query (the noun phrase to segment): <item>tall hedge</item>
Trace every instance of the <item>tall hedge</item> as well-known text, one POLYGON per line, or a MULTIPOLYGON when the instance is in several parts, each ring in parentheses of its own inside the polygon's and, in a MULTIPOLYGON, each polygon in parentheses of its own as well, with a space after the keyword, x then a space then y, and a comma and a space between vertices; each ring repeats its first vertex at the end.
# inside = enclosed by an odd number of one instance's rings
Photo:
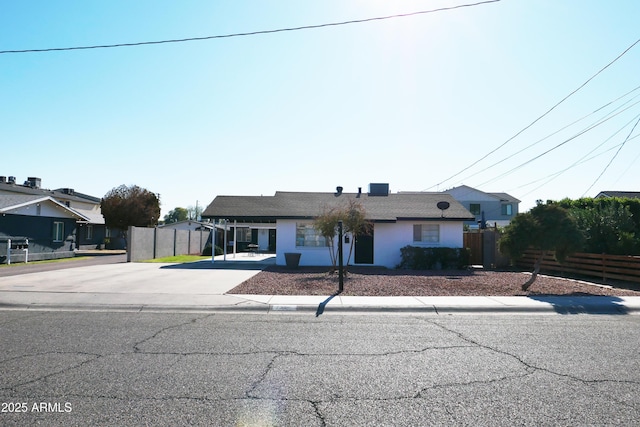
POLYGON ((567 209, 576 221, 584 236, 584 247, 579 251, 593 253, 604 253, 616 255, 633 255, 640 254, 640 199, 612 197, 596 198, 565 199, 555 202, 549 202, 567 209))

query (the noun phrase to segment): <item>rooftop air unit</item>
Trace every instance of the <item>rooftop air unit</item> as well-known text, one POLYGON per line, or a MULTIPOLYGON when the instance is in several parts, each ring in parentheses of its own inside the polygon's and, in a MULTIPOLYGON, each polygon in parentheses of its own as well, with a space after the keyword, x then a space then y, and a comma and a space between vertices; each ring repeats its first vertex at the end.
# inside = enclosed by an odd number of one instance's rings
POLYGON ((387 183, 370 183, 369 186, 369 191, 368 195, 371 196, 388 196, 389 192, 389 184, 387 183))

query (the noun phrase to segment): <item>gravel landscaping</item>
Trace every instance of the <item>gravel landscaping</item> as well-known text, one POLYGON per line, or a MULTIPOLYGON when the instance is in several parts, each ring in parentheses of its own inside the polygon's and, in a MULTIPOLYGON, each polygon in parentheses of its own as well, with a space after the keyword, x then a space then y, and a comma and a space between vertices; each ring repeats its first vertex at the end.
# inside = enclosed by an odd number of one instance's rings
MULTIPOLYGON (((515 296, 538 295, 589 295, 612 296, 640 296, 640 292, 630 289, 639 289, 640 286, 632 284, 618 284, 614 288, 574 279, 568 279, 541 275, 526 293, 521 290, 521 285, 530 277, 530 273, 479 270, 430 271, 391 270, 376 268, 365 268, 351 267, 349 273, 344 280, 344 291, 341 295, 366 296, 515 296)), ((271 266, 228 292, 232 294, 295 295, 331 295, 338 290, 338 273, 329 274, 326 268, 301 268, 293 270, 278 266, 271 266)))

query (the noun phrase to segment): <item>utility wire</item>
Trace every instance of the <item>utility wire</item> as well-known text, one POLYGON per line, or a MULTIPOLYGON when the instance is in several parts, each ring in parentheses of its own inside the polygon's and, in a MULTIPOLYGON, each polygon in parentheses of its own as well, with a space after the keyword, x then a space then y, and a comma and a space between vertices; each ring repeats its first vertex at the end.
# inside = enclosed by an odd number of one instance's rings
MULTIPOLYGON (((490 169, 498 165, 546 140, 566 129, 609 106, 640 88, 638 85, 636 88, 598 108, 592 112, 559 129, 552 133, 540 139, 512 154, 472 174, 465 177, 460 181, 464 181, 490 169)), ((611 115, 619 109, 623 107, 628 103, 632 101, 640 95, 639 93, 607 114, 607 115, 611 115)), ((639 102, 635 102, 634 106, 639 102)))
POLYGON ((441 185, 446 182, 468 170, 480 162, 506 145, 521 134, 550 113, 556 108, 569 98, 588 84, 592 80, 617 61, 636 45, 640 43, 640 39, 638 39, 621 53, 617 57, 602 68, 577 88, 571 92, 548 110, 503 143, 482 157, 453 175, 427 189, 428 190, 441 185))
POLYGON ((587 190, 583 193, 582 197, 584 197, 586 193, 590 191, 591 189, 599 180, 604 174, 609 167, 616 158, 634 131, 636 127, 640 122, 640 118, 636 122, 628 135, 619 148, 600 174, 587 190))
POLYGON ((481 186, 494 181, 498 179, 502 178, 510 174, 524 166, 529 164, 538 159, 557 149, 584 134, 590 131, 604 123, 634 106, 640 102, 639 100, 637 102, 622 110, 615 114, 605 118, 587 128, 586 128, 569 138, 565 140, 551 148, 536 156, 520 164, 506 172, 505 172, 498 176, 488 180, 480 184, 481 186))
POLYGON ((415 12, 354 20, 304 26, 249 32, 186 38, 152 41, 113 44, 54 48, 14 50, 6 50, 0 51, 0 54, 35 53, 43 52, 97 49, 126 47, 172 43, 178 43, 194 41, 250 36, 292 31, 296 31, 362 23, 408 17, 476 6, 499 2, 500 0, 488 0, 480 2, 415 12))
MULTIPOLYGON (((590 157, 588 157, 612 139, 625 128, 635 120, 640 117, 640 115, 637 115, 631 120, 613 134, 568 167, 541 178, 537 179, 526 184, 521 185, 515 188, 524 188, 544 180, 546 181, 524 194, 522 195, 524 196, 528 195, 549 183, 567 171, 591 160, 605 154, 623 144, 622 143, 612 147, 602 152, 590 157)), ((637 135, 627 140, 634 139, 640 135, 637 135)))

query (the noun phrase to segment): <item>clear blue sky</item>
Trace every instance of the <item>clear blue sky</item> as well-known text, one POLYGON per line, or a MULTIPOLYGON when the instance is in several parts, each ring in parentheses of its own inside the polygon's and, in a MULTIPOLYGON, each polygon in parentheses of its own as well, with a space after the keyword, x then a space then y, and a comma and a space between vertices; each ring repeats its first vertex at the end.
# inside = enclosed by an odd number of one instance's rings
MULTIPOLYGON (((177 206, 206 205, 217 195, 271 195, 276 191, 333 191, 338 184, 353 192, 371 182, 389 182, 391 191, 442 190, 464 184, 489 192, 507 192, 522 200, 521 211, 540 200, 594 196, 601 190, 640 190, 640 137, 640 125, 631 133, 640 111, 640 59, 640 43, 533 126, 497 150, 504 143, 585 82, 640 38, 640 2, 633 0, 504 0, 494 3, 401 18, 289 32, 178 43, 104 49, 0 54, 0 175, 15 176, 21 182, 29 176, 41 177, 44 188, 69 187, 99 197, 120 184, 135 184, 161 195, 162 215, 177 206), (493 153, 469 169, 464 169, 495 149, 493 153), (584 131, 606 117, 612 117, 591 130, 584 131), (591 114, 630 91, 628 95, 591 114)), ((24 0, 0 2, 0 51, 100 45, 222 35, 363 19, 450 7, 474 1, 297 1, 55 1, 24 0)))

